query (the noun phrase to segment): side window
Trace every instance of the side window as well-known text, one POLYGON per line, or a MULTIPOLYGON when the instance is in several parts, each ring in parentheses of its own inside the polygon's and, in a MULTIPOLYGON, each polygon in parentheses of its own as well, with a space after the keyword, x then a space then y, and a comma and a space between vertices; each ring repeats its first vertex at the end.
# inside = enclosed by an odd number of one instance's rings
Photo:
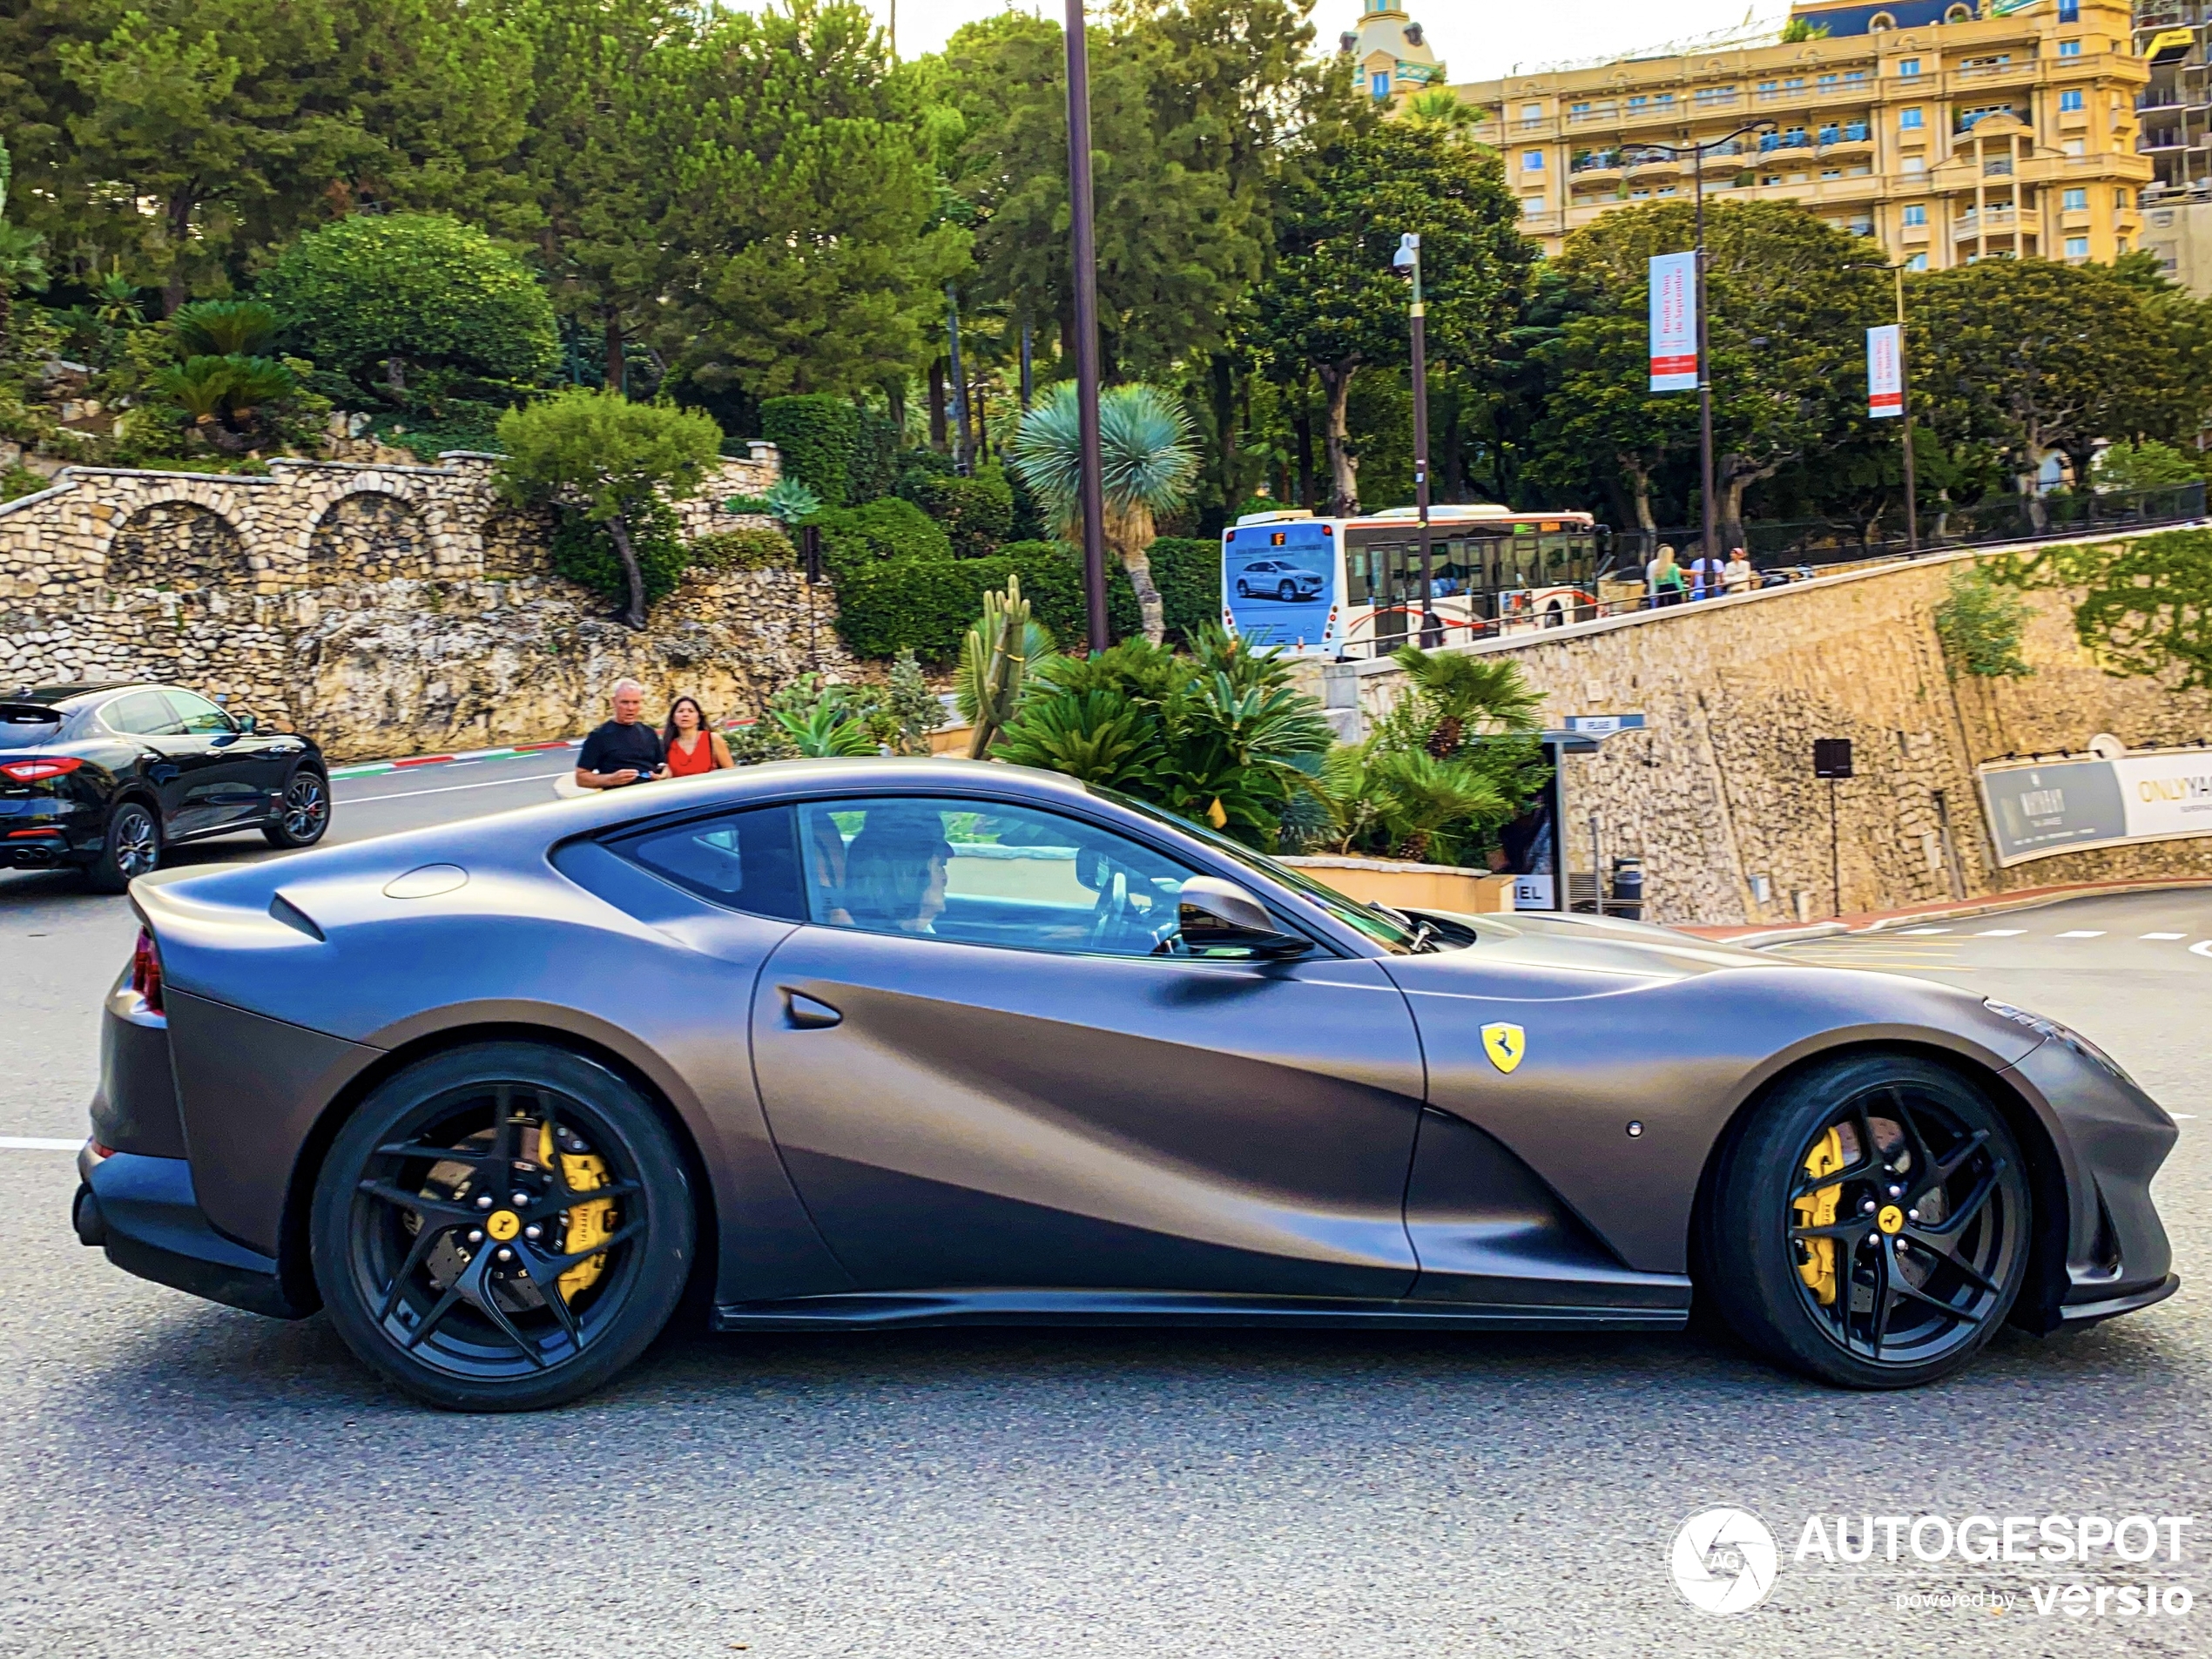
POLYGON ((676 886, 709 901, 751 914, 795 921, 806 919, 799 895, 799 873, 790 808, 776 806, 731 813, 651 828, 608 843, 610 849, 676 886))
POLYGON ((985 945, 1076 954, 1183 955, 1192 952, 1181 930, 1178 894, 1190 871, 1140 843, 1074 819, 988 799, 889 798, 804 803, 798 808, 811 920, 824 925, 985 945))
POLYGON ((148 691, 130 694, 107 705, 102 711, 102 721, 114 731, 136 736, 183 735, 183 726, 161 693, 148 691))
POLYGON ((189 735, 226 735, 235 732, 236 726, 225 711, 207 698, 188 691, 169 690, 162 694, 179 721, 183 731, 189 735))

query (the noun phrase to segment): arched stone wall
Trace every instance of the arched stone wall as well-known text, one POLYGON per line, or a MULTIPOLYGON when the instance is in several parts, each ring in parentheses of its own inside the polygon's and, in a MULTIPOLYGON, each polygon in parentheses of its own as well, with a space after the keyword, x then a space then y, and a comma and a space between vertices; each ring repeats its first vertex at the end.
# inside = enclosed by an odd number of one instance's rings
POLYGON ((124 521, 109 543, 106 554, 106 579, 111 586, 230 587, 251 590, 256 580, 246 542, 229 518, 206 507, 185 500, 165 500, 140 508, 124 521))
POLYGON ((398 579, 424 579, 435 574, 435 561, 428 530, 415 505, 395 495, 377 490, 360 490, 340 496, 317 519, 309 539, 305 581, 312 585, 354 581, 371 583, 398 579))

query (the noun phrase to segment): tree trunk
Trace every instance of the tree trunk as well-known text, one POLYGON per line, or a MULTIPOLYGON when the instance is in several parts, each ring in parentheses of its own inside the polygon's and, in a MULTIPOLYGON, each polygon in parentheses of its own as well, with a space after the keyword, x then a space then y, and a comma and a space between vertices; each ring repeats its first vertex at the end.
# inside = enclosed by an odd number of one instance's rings
POLYGON ((1357 461, 1351 449, 1348 429, 1348 400, 1358 367, 1357 362, 1340 362, 1317 367, 1327 399, 1325 435, 1331 483, 1328 513, 1331 517, 1350 516, 1358 512, 1357 461))
POLYGON ((1140 503, 1121 512, 1108 504, 1104 533, 1126 570, 1138 604, 1142 628, 1148 643, 1157 646, 1163 643, 1164 631, 1163 603, 1149 569, 1149 547, 1157 537, 1157 528, 1151 510, 1140 503))
POLYGON ((2043 462, 2048 452, 2033 446, 2027 455, 2028 467, 2015 475, 2016 487, 2020 496, 2033 533, 2040 535, 2047 531, 2049 526, 2048 510, 2040 489, 2040 473, 2043 462))
POLYGON ((1650 503, 1651 470, 1637 456, 1625 454, 1619 456, 1621 475, 1628 481, 1635 515, 1639 529, 1648 536, 1656 537, 1656 527, 1650 503))
POLYGON ((1295 441, 1298 503, 1310 512, 1318 508, 1311 412, 1310 376, 1302 371, 1298 384, 1292 426, 1295 441))
POLYGON ((606 389, 626 393, 626 357, 624 348, 624 334, 619 308, 610 306, 603 308, 604 351, 604 375, 606 389))
POLYGON ((627 626, 634 630, 643 630, 646 624, 646 599, 643 574, 623 515, 618 512, 608 521, 608 528, 624 570, 629 594, 628 604, 621 618, 627 626))
POLYGON ((396 400, 404 396, 407 390, 404 359, 395 354, 387 359, 385 364, 387 387, 396 400))
POLYGON ((948 442, 945 366, 942 359, 934 359, 929 365, 927 381, 928 385, 929 439, 931 448, 939 453, 947 453, 948 442))
POLYGON ((1735 547, 1746 545, 1743 520, 1743 497, 1750 484, 1771 478, 1791 456, 1782 456, 1763 466, 1754 466, 1740 455, 1723 454, 1716 461, 1716 484, 1719 493, 1715 527, 1720 539, 1719 554, 1723 556, 1735 547))
POLYGON ((189 192, 171 197, 165 204, 165 217, 172 258, 169 271, 164 284, 164 317, 172 316, 186 300, 188 293, 182 266, 183 254, 190 241, 192 215, 196 203, 189 192))
POLYGON ((0 359, 4 359, 7 354, 12 329, 12 305, 11 285, 3 279, 0 279, 0 359))

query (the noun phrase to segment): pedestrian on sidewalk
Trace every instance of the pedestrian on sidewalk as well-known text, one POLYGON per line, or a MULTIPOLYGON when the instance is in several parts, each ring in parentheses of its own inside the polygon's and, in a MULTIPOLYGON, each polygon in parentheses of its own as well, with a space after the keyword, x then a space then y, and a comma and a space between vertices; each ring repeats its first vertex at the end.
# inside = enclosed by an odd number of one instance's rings
POLYGON ((698 702, 690 695, 682 695, 671 704, 662 736, 668 777, 693 776, 734 766, 734 761, 722 735, 711 730, 698 702))
POLYGON ((1723 561, 1717 556, 1709 556, 1701 550, 1699 555, 1689 566, 1689 597, 1692 602, 1702 600, 1718 592, 1723 561))
POLYGON ((645 689, 635 680, 625 678, 617 682, 611 697, 612 718, 589 734, 580 750, 574 781, 579 788, 597 790, 623 787, 664 776, 664 758, 659 734, 641 721, 645 689))
POLYGON ((1756 573, 1746 555, 1745 550, 1739 546, 1730 550, 1730 557, 1721 570, 1720 585, 1723 596, 1750 590, 1756 584, 1756 573))
POLYGON ((1646 570, 1649 592, 1649 604, 1655 608, 1678 604, 1683 602, 1684 592, 1684 573, 1676 561, 1675 550, 1670 544, 1661 544, 1656 556, 1646 570))

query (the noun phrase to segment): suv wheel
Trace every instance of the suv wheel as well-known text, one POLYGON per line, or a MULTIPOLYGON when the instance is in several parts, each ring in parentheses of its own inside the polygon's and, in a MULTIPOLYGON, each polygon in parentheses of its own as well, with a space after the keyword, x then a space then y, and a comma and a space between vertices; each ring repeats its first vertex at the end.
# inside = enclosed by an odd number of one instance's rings
POLYGON ((263 826, 263 835, 273 846, 296 849, 313 846, 321 839, 330 824, 331 803, 327 782, 321 773, 305 765, 295 771, 287 783, 277 817, 263 826))
POLYGON ((103 836, 101 847, 86 873, 88 883, 95 892, 118 894, 126 890, 132 880, 157 869, 162 853, 162 835, 158 818, 153 809, 137 799, 126 799, 111 809, 103 836))

